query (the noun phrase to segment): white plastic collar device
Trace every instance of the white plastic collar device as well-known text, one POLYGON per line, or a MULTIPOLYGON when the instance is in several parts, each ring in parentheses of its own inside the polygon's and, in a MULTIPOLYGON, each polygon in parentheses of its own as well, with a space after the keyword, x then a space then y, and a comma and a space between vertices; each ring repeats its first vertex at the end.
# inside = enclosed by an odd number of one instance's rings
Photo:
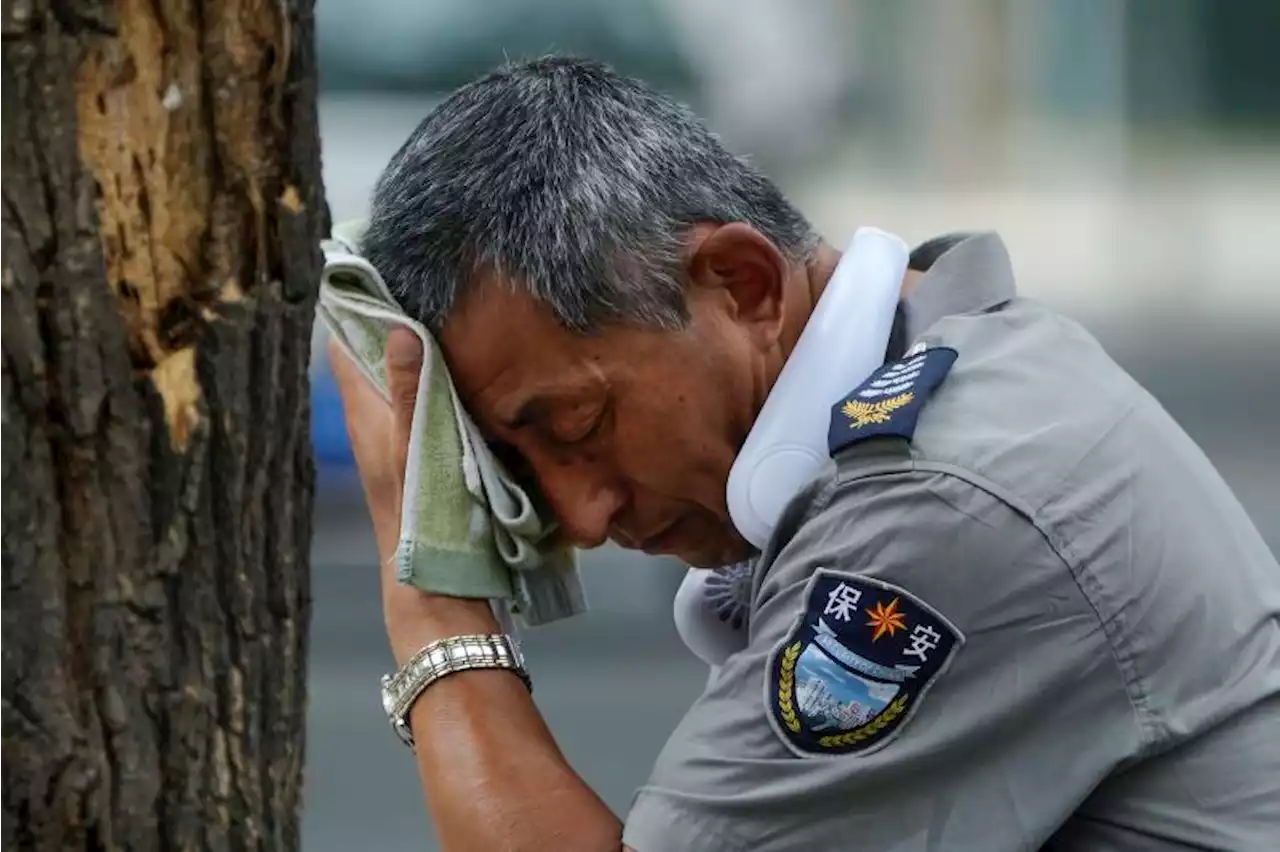
MULTIPOLYGON (((727 484, 727 503, 732 521, 742 536, 757 548, 765 547, 786 504, 818 474, 828 457, 827 436, 831 406, 882 364, 910 252, 904 240, 873 227, 862 227, 855 234, 785 364, 732 467, 727 484)), ((733 620, 724 620, 708 602, 707 580, 715 587, 715 571, 691 569, 677 594, 674 607, 677 630, 688 647, 713 666, 745 643, 745 625, 735 628, 733 620)))

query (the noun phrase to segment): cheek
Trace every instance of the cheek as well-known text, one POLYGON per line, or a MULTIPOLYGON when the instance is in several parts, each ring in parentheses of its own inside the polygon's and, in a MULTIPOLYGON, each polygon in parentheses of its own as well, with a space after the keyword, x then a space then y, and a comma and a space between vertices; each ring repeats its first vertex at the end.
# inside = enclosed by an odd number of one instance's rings
POLYGON ((725 483, 735 450, 724 434, 721 408, 704 394, 696 394, 683 387, 671 386, 666 393, 619 406, 613 445, 614 455, 622 475, 645 491, 683 502, 695 502, 713 509, 723 505, 725 483))

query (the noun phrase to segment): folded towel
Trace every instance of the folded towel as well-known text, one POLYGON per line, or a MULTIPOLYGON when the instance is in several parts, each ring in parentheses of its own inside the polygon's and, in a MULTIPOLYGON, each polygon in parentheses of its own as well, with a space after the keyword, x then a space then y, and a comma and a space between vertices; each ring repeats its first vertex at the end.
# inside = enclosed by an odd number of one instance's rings
POLYGON ((460 597, 507 601, 509 610, 529 626, 542 624, 584 612, 586 605, 574 549, 557 541, 554 523, 541 516, 529 493, 504 469, 461 404, 437 342, 427 329, 403 312, 375 268, 358 253, 366 222, 356 221, 335 226, 332 237, 322 244, 326 259, 316 311, 336 341, 375 386, 388 395, 384 366, 385 343, 391 326, 410 327, 423 342, 424 362, 419 384, 405 477, 400 536, 396 556, 399 579, 426 591, 460 597))

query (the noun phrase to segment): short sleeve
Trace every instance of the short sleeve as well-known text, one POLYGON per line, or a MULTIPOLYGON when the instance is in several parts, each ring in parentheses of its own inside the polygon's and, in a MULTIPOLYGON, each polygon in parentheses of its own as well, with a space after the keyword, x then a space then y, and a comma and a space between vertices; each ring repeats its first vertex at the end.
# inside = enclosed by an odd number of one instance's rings
POLYGON ((1138 754, 1143 738, 1131 696, 1101 621, 1067 565, 1030 519, 978 485, 952 473, 913 470, 833 483, 769 564, 756 584, 748 646, 725 662, 669 740, 647 785, 637 792, 623 838, 637 852, 696 849, 807 850, 1037 849, 1109 773, 1138 754))

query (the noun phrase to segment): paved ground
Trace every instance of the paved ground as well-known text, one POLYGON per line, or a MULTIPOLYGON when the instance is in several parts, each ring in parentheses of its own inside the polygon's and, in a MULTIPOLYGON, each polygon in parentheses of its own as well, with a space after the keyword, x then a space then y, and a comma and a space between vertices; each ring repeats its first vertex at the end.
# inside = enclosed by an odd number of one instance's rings
MULTIPOLYGON (((360 506, 338 500, 333 488, 320 509, 314 553, 315 591, 304 847, 312 852, 340 852, 372 846, 380 850, 434 850, 412 760, 388 729, 378 703, 377 678, 389 666, 371 563, 372 541, 360 506)), ((669 622, 669 600, 680 575, 679 567, 606 549, 588 556, 586 581, 598 608, 575 623, 531 631, 525 642, 537 684, 536 697, 567 756, 617 812, 623 813, 668 733, 701 686, 706 671, 680 645, 669 622)), ((1280 459, 1270 438, 1280 417, 1280 398, 1275 393, 1280 361, 1272 339, 1249 336, 1230 327, 1202 328, 1195 321, 1165 320, 1146 329, 1095 327, 1114 354, 1163 401, 1224 472, 1276 551, 1280 549, 1280 459)))

